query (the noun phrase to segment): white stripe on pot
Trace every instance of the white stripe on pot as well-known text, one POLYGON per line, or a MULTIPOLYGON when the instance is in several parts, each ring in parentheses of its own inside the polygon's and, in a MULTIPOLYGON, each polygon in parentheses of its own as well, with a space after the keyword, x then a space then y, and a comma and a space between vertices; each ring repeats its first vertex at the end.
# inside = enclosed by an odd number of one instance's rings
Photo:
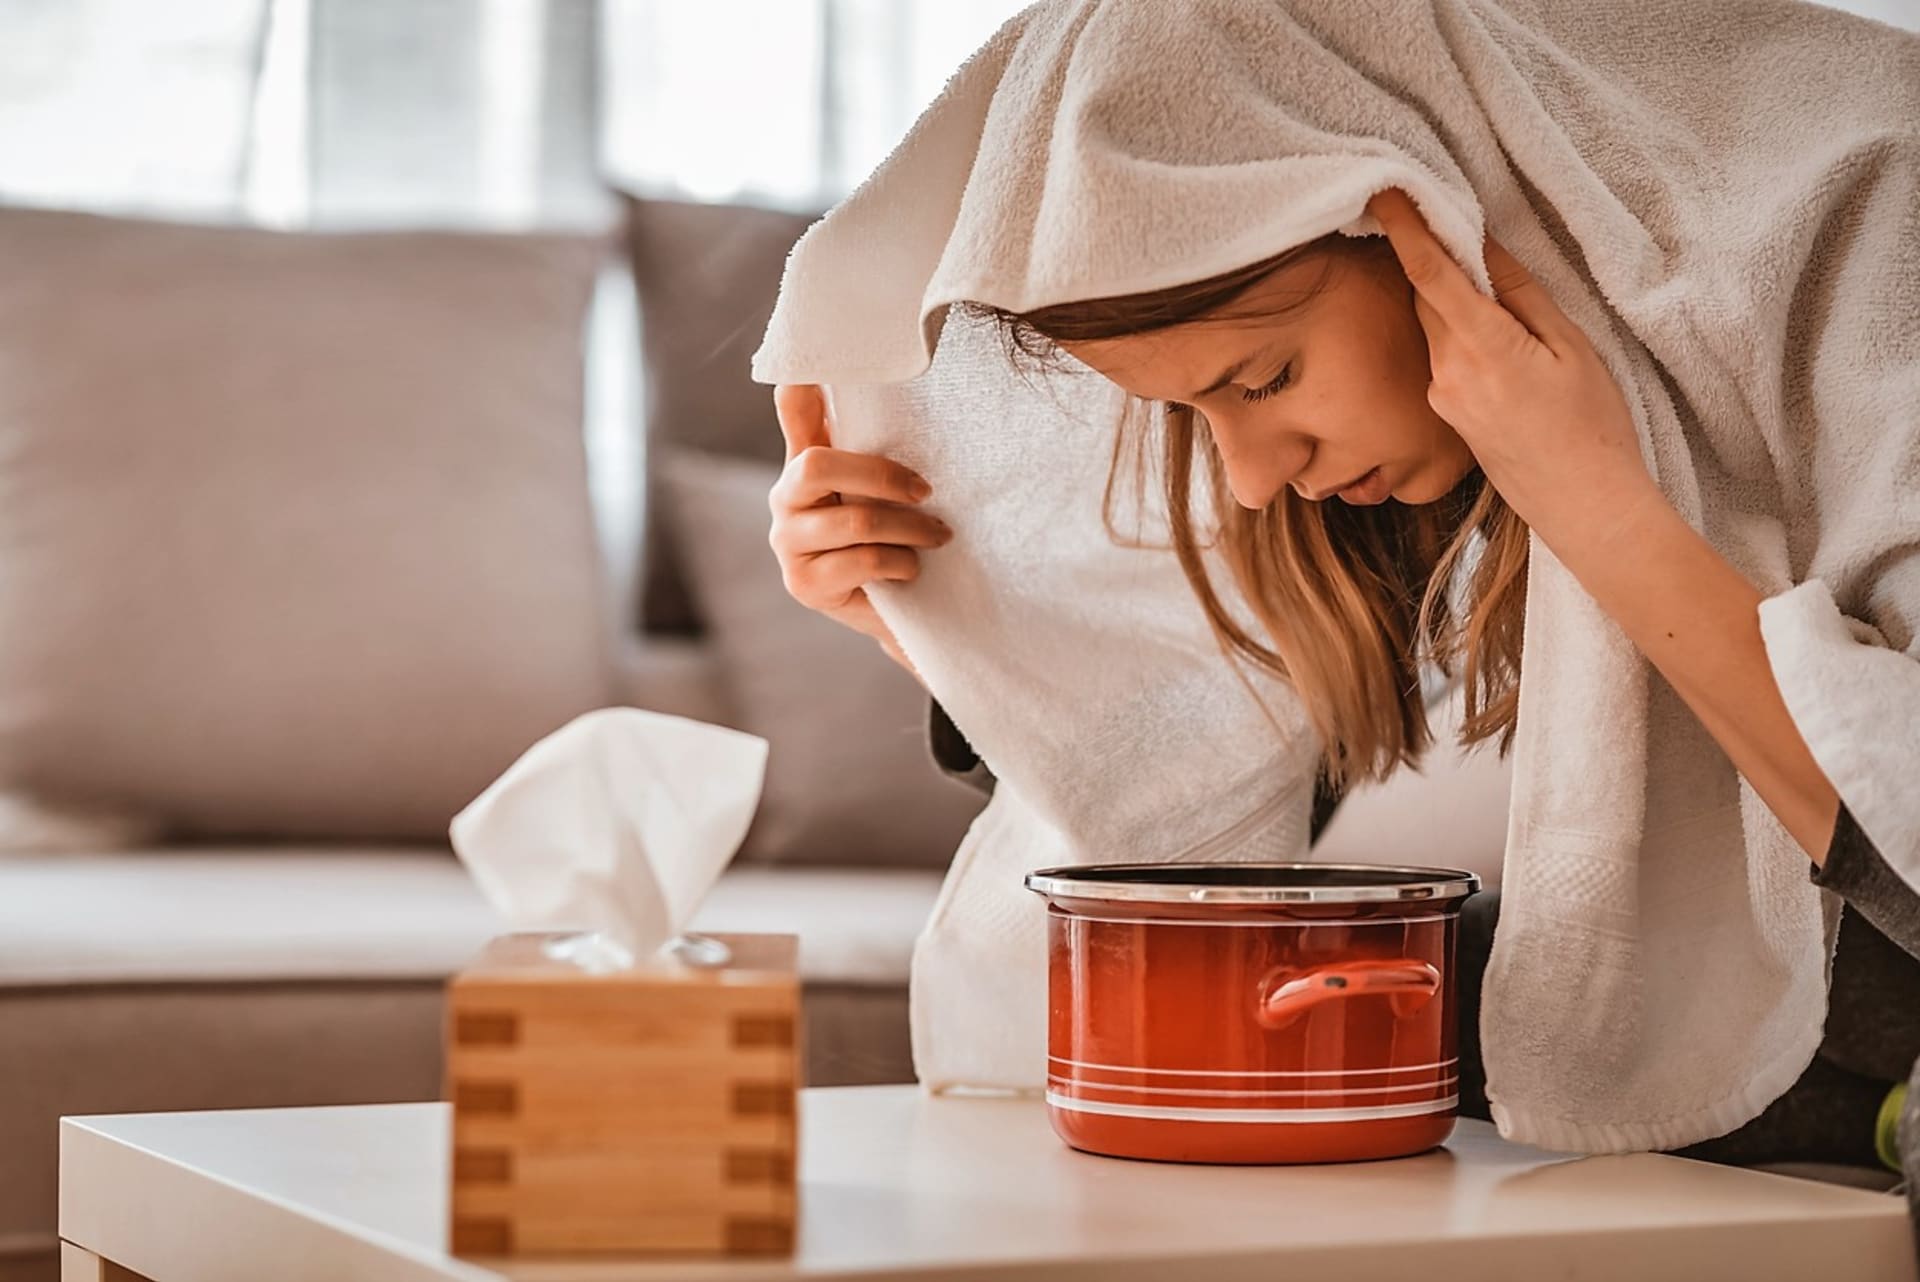
POLYGON ((1153 1068, 1141 1066, 1119 1066, 1080 1061, 1049 1054, 1050 1062, 1076 1068, 1103 1072, 1128 1073, 1149 1076, 1187 1076, 1240 1078, 1315 1077, 1335 1078, 1353 1076, 1395 1074, 1449 1068, 1459 1063, 1457 1056, 1440 1061, 1416 1065, 1375 1068, 1361 1068, 1330 1070, 1267 1070, 1263 1071, 1153 1068))
POLYGON ((1457 1095, 1438 1100, 1399 1105, 1314 1109, 1256 1109, 1160 1107, 1114 1104, 1076 1099, 1048 1090, 1046 1097, 1048 1105, 1068 1111, 1150 1120, 1280 1124, 1325 1123, 1389 1119, 1426 1115, 1454 1110, 1458 1103, 1457 1095))
POLYGON ((1050 1085, 1112 1093, 1204 1097, 1271 1099, 1312 1097, 1392 1094, 1454 1088, 1458 1077, 1450 1074, 1433 1080, 1393 1086, 1371 1087, 1340 1087, 1324 1089, 1282 1090, 1225 1090, 1179 1087, 1147 1087, 1090 1082, 1085 1080, 1051 1076, 1050 1085))

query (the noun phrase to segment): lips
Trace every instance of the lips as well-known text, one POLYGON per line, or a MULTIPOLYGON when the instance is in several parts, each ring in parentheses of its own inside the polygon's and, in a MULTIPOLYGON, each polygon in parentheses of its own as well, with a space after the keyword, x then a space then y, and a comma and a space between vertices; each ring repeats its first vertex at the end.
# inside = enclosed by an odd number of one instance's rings
POLYGON ((1376 467, 1335 493, 1344 502, 1356 505, 1373 505, 1385 501, 1390 492, 1390 484, 1380 468, 1376 467))
POLYGON ((1335 496, 1348 497, 1348 492, 1361 485, 1376 480, 1380 469, 1376 466, 1342 484, 1323 490, 1313 492, 1305 495, 1310 501, 1319 502, 1335 496))

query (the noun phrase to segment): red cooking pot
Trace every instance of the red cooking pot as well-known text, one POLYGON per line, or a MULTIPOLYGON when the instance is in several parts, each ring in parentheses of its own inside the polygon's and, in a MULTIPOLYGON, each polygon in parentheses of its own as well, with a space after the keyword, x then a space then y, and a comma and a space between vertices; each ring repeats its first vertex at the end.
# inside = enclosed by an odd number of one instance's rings
POLYGON ((1459 908, 1480 885, 1473 873, 1449 869, 1308 863, 1103 865, 1039 870, 1025 884, 1048 900, 1050 969, 1048 1107, 1055 1132, 1073 1148, 1114 1156, 1208 1163, 1322 1163, 1404 1156, 1441 1144, 1452 1131, 1459 1097, 1454 963, 1459 908))

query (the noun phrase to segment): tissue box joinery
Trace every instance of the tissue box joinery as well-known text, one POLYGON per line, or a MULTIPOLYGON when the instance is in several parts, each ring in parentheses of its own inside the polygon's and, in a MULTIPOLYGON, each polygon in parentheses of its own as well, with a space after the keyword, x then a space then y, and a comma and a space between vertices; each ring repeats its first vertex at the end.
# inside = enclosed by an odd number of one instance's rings
POLYGON ((734 951, 734 963, 719 969, 655 969, 595 975, 543 957, 541 934, 503 936, 448 986, 446 1093, 453 1106, 451 1248, 458 1255, 649 1253, 761 1254, 791 1251, 796 1207, 796 1089, 799 1064, 797 946, 794 936, 717 936, 734 951))

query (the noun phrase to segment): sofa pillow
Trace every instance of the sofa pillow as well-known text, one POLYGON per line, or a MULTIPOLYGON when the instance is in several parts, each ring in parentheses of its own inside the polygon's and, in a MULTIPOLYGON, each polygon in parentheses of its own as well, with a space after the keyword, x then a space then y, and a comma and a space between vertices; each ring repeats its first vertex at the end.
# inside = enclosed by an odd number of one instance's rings
POLYGON ((926 693, 874 642, 801 606, 787 594, 777 560, 768 546, 770 519, 767 495, 780 470, 774 465, 676 450, 660 462, 673 525, 681 534, 690 587, 717 654, 734 727, 765 737, 771 745, 762 803, 739 857, 744 861, 854 865, 945 867, 984 798, 940 774, 924 751, 926 693))
POLYGON ((449 818, 536 738, 611 698, 609 630, 582 443, 582 323, 602 246, 582 238, 457 234, 305 235, 0 209, 0 702, 0 795, 41 801, 49 813, 151 815, 177 836, 444 839, 449 818))
MULTIPOLYGON (((649 460, 682 445, 713 453, 778 462, 785 456, 769 388, 751 381, 748 365, 773 309, 787 253, 816 216, 753 207, 627 197, 627 242, 640 310, 649 460)), ((653 468, 649 467, 637 597, 642 628, 649 633, 696 634, 702 622, 685 581, 681 540, 653 468)))

